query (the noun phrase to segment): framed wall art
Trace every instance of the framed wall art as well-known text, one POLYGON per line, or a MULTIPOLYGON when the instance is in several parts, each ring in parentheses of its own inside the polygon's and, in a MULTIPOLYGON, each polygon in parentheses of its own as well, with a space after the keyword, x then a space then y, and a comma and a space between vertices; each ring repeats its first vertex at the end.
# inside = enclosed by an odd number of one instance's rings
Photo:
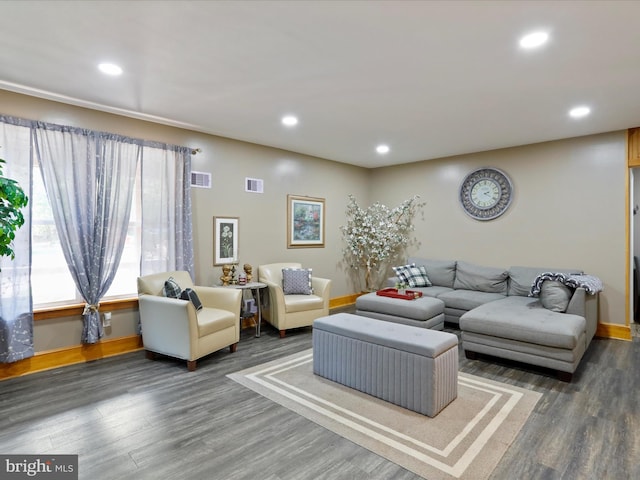
POLYGON ((287 248, 297 248, 324 247, 325 239, 324 229, 325 221, 325 199, 302 196, 287 195, 287 248))
POLYGON ((214 229, 214 266, 238 262, 239 228, 239 217, 213 217, 214 229))

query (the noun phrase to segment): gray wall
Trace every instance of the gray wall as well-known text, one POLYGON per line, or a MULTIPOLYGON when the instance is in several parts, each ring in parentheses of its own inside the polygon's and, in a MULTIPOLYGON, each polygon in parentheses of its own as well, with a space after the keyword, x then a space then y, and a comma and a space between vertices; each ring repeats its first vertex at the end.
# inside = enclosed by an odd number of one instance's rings
MULTIPOLYGON (((199 148, 203 151, 193 157, 193 169, 213 173, 213 189, 193 189, 193 218, 197 284, 215 284, 222 268, 213 266, 213 216, 231 216, 240 218, 240 262, 255 265, 278 261, 297 261, 314 268, 315 275, 333 278, 332 298, 348 295, 361 289, 342 264, 342 242, 339 226, 344 224, 348 194, 353 194, 363 206, 377 200, 394 206, 417 192, 426 203, 423 220, 419 218, 416 225, 420 245, 411 252, 434 258, 456 258, 487 265, 538 265, 554 267, 578 267, 601 277, 605 283, 605 291, 601 298, 601 322, 624 324, 625 266, 626 259, 625 240, 625 131, 410 164, 398 167, 369 170, 275 149, 104 113, 0 90, 0 113, 51 122, 119 133, 135 137, 199 148), (483 165, 501 168, 510 176, 515 188, 514 202, 504 216, 489 222, 477 222, 465 215, 458 203, 457 195, 459 184, 468 172, 483 165), (286 249, 286 199, 287 193, 326 198, 326 248, 286 249), (244 180, 246 176, 264 179, 265 194, 244 193, 244 180)), ((75 317, 35 322, 36 351, 41 351, 79 344, 81 321, 75 317)), ((134 334, 138 312, 115 312, 107 339, 134 334)))

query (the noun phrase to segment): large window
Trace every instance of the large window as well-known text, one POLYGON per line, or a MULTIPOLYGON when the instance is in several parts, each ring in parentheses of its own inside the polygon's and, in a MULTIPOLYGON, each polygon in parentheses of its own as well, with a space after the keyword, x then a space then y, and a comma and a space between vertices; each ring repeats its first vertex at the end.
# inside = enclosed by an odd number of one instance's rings
MULTIPOLYGON (((50 153, 44 146, 58 148, 56 159, 69 157, 71 163, 64 163, 51 181, 81 181, 73 175, 65 174, 65 169, 93 166, 74 162, 92 161, 93 150, 88 149, 88 155, 78 155, 78 148, 67 153, 64 142, 55 143, 53 139, 38 136, 41 131, 58 132, 69 129, 81 134, 87 133, 102 136, 108 140, 142 147, 135 174, 134 189, 124 248, 112 284, 101 300, 136 297, 137 293, 136 280, 143 270, 145 274, 173 270, 185 270, 193 274, 193 243, 191 235, 190 161, 191 148, 140 140, 102 132, 95 132, 0 115, 0 146, 4 146, 15 176, 20 168, 28 170, 25 183, 33 185, 30 193, 31 221, 31 242, 21 242, 26 246, 21 257, 24 261, 23 269, 31 263, 31 297, 27 303, 39 309, 56 306, 81 304, 85 302, 77 289, 62 249, 52 210, 44 184, 39 158, 45 158, 45 166, 49 165, 42 152, 50 153)), ((15 285, 8 274, 17 261, 2 270, 0 292, 1 299, 15 297, 15 285)), ((70 209, 77 208, 72 203, 60 205, 64 213, 88 213, 70 209)), ((84 233, 79 225, 73 232, 76 238, 84 233)), ((133 170, 120 171, 129 178, 133 170)), ((52 183, 57 186, 71 187, 73 183, 63 185, 52 183)), ((24 289, 29 290, 28 274, 24 289)), ((63 218, 79 218, 70 215, 63 218)), ((46 171, 48 179, 52 172, 46 171)), ((93 271, 89 275, 101 273, 93 271)))
MULTIPOLYGON (((85 303, 76 288, 61 247, 52 212, 44 186, 39 166, 34 160, 33 176, 32 209, 32 291, 34 308, 39 308, 60 304, 85 303)), ((117 273, 109 290, 104 298, 124 296, 135 296, 137 292, 136 279, 140 273, 140 250, 141 246, 140 233, 140 171, 139 167, 136 179, 136 191, 129 221, 129 227, 125 246, 117 273)))

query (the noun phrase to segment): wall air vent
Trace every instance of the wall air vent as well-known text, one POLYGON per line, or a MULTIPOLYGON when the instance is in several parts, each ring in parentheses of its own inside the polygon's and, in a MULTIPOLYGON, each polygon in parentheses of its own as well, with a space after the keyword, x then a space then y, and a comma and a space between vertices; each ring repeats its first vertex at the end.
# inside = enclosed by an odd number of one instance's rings
POLYGON ((247 176, 245 179, 245 192, 260 193, 264 193, 263 187, 264 183, 262 179, 249 178, 247 176))
POLYGON ((212 184, 211 183, 211 173, 205 172, 191 171, 191 186, 201 188, 211 188, 212 184))

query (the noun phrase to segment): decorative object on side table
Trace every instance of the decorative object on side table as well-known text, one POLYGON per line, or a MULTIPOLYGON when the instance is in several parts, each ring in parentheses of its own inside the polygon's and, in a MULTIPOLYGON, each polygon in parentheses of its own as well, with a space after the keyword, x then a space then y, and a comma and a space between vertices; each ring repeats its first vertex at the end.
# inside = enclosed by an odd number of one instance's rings
POLYGON ((353 196, 349 194, 349 202, 347 208, 347 225, 340 227, 346 246, 343 251, 344 257, 350 267, 356 269, 365 268, 365 289, 371 292, 377 289, 376 281, 373 277, 374 270, 380 269, 385 262, 393 259, 399 255, 407 245, 411 244, 410 232, 414 230, 413 220, 418 211, 424 206, 425 202, 418 202, 419 196, 415 196, 403 202, 398 206, 392 209, 378 202, 365 209, 359 206, 353 196))
POLYGON ((226 264, 228 265, 223 265, 222 270, 223 272, 221 278, 220 276, 221 283, 222 281, 222 286, 226 286, 230 285, 233 279, 231 275, 231 265, 226 264))
POLYGON ((252 272, 252 267, 250 264, 246 263, 245 263, 243 267, 244 271, 246 275, 246 280, 248 283, 252 282, 252 277, 253 279, 252 272))
POLYGON ((503 172, 494 168, 482 168, 474 171, 467 175, 460 186, 460 202, 465 212, 474 219, 484 221, 494 219, 503 214, 508 208, 511 203, 513 195, 513 188, 509 177, 503 172))

